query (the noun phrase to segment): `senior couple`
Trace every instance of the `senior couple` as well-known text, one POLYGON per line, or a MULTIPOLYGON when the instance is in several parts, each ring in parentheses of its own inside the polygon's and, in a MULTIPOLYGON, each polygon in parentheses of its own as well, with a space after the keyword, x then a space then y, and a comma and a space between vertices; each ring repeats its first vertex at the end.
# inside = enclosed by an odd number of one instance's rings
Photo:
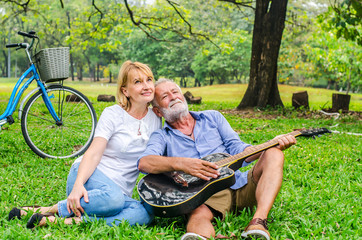
MULTIPOLYGON (((161 79, 154 83, 154 78, 151 70, 147 65, 137 62, 125 61, 120 70, 117 87, 117 104, 106 108, 100 116, 92 143, 86 153, 75 161, 70 170, 67 181, 67 198, 49 207, 30 206, 16 207, 9 212, 9 220, 22 218, 29 212, 33 212, 27 223, 27 227, 43 226, 50 222, 63 221, 68 224, 104 219, 108 225, 115 226, 126 220, 130 225, 141 224, 149 224, 154 217, 147 212, 142 203, 131 198, 133 189, 136 183, 139 172, 159 174, 174 171, 181 171, 205 180, 219 177, 218 168, 215 163, 204 161, 200 158, 213 153, 226 153, 234 155, 247 150, 251 145, 242 142, 224 117, 217 111, 190 112, 179 86, 171 80, 161 79), (161 117, 165 119, 165 126, 161 129, 161 117), (153 108, 148 107, 151 101, 153 108)), ((240 236, 270 239, 267 224, 267 216, 282 185, 284 156, 282 151, 297 142, 292 135, 286 135, 278 140, 279 145, 246 159, 241 167, 245 167, 256 159, 256 164, 247 172, 235 171, 236 181, 234 185, 213 195, 203 204, 188 214, 186 232, 180 239, 194 239, 225 238, 225 236, 216 236, 212 223, 215 217, 223 218, 227 212, 236 212, 243 209, 256 207, 253 217, 240 236)))

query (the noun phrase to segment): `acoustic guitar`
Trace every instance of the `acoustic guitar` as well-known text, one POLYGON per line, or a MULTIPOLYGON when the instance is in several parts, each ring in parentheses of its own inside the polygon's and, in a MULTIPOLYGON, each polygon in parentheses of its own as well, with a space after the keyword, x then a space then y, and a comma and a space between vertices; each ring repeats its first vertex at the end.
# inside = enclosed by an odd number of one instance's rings
MULTIPOLYGON (((202 204, 210 197, 214 194, 231 186, 235 183, 234 171, 240 168, 245 159, 253 155, 270 148, 278 145, 278 137, 262 144, 253 146, 247 150, 233 156, 225 153, 215 153, 202 158, 202 160, 213 162, 219 167, 219 177, 208 181, 203 180, 197 177, 181 172, 174 172, 162 174, 148 174, 139 181, 137 188, 140 198, 144 201, 144 205, 147 210, 160 217, 173 217, 189 213, 202 204)), ((327 128, 319 128, 317 129, 306 129, 294 131, 288 134, 296 137, 301 136, 308 136, 312 137, 326 133, 331 133, 327 128)))

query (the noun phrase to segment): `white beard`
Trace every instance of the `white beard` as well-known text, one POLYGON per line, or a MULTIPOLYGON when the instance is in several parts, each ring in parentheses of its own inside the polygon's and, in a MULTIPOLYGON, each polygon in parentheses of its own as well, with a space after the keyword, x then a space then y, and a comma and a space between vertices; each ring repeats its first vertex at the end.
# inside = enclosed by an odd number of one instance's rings
POLYGON ((175 99, 169 103, 168 108, 160 108, 160 110, 163 116, 167 122, 172 123, 187 116, 188 112, 188 106, 186 102, 179 99, 175 99), (182 104, 177 104, 180 103, 182 104))

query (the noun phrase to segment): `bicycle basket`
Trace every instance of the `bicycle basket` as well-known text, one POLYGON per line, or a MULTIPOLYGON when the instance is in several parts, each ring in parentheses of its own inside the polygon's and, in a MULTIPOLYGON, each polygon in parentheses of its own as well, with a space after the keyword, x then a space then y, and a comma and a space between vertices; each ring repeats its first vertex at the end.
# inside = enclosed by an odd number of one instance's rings
POLYGON ((39 52, 35 54, 35 57, 41 80, 45 82, 50 82, 57 81, 65 79, 69 77, 69 47, 63 47, 61 48, 49 48, 40 50, 39 52))

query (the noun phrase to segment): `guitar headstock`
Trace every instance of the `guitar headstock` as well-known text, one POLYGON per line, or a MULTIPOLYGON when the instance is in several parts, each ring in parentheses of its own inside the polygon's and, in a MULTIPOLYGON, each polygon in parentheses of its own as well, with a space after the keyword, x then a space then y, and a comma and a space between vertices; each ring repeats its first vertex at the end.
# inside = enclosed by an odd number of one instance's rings
POLYGON ((300 136, 310 137, 314 137, 319 135, 327 133, 331 133, 331 131, 326 128, 312 128, 310 129, 300 129, 296 131, 299 131, 301 133, 300 136))

